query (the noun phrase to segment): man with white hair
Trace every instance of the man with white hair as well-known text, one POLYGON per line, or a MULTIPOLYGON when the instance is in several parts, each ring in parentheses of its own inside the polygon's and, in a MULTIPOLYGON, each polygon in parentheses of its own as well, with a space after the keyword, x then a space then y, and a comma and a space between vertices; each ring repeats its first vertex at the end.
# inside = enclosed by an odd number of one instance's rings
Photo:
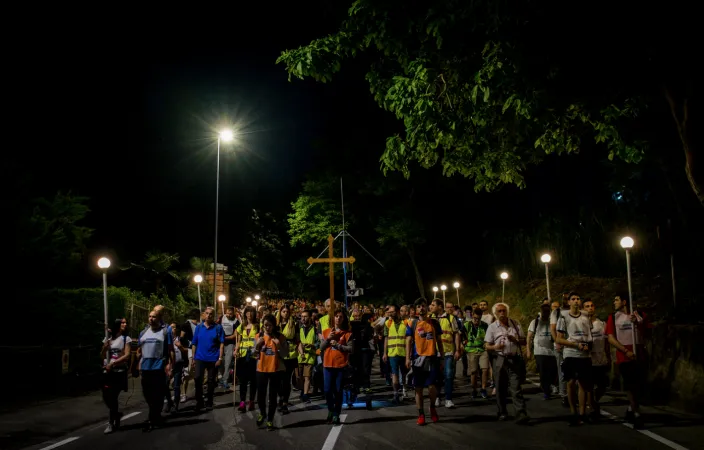
POLYGON ((508 415, 506 407, 508 391, 510 392, 516 412, 516 423, 525 424, 530 420, 527 414, 521 386, 525 373, 525 362, 522 357, 520 344, 525 343, 525 337, 519 323, 509 318, 509 306, 504 303, 496 303, 493 307, 493 314, 496 320, 488 326, 484 340, 486 349, 495 353, 493 360, 493 372, 497 393, 496 398, 498 410, 498 420, 505 421, 508 415))

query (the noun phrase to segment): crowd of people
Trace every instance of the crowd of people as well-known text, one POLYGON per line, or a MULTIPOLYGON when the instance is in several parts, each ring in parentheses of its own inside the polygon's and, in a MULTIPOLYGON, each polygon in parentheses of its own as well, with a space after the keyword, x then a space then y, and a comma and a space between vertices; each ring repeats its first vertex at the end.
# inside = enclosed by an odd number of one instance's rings
POLYGON ((427 392, 430 421, 439 421, 438 407, 454 408, 453 389, 457 375, 470 381, 472 399, 495 397, 498 421, 507 420, 509 394, 515 409, 515 422, 522 425, 530 421, 521 389, 526 380, 526 359, 535 358, 544 400, 559 396, 571 412, 570 424, 576 426, 599 419, 599 402, 609 383, 612 346, 630 404, 625 418, 636 427, 642 426, 638 398, 644 356, 643 337, 645 316, 636 311, 629 312, 627 298, 618 295, 613 301, 614 311, 605 323, 598 319, 594 302, 573 292, 564 294, 562 304, 545 299, 525 334, 519 322, 509 317, 509 305, 499 302, 490 307, 486 300, 463 308, 441 299, 419 299, 409 305, 362 305, 354 303, 347 309, 341 303, 271 300, 256 308, 247 303, 240 308, 228 306, 218 318, 213 307, 192 310, 184 324, 164 322, 164 306, 157 306, 149 315, 149 323, 140 333, 133 352, 126 319, 116 319, 103 346, 104 369, 103 396, 110 413, 106 435, 119 429, 121 414, 118 410, 119 393, 126 390, 128 373, 140 378, 149 414, 144 430, 149 431, 163 422, 162 413, 175 414, 187 400, 189 382, 194 384, 195 411, 212 410, 215 388, 236 389, 234 406, 239 412, 256 411, 258 426, 273 430, 275 413, 288 414, 294 390, 300 403, 311 403, 311 398, 322 393, 328 405, 327 423, 338 426, 343 403, 353 404, 349 395, 371 395, 372 364, 377 357, 393 403, 400 404, 413 392, 418 413, 417 425, 426 425, 425 398, 427 392))

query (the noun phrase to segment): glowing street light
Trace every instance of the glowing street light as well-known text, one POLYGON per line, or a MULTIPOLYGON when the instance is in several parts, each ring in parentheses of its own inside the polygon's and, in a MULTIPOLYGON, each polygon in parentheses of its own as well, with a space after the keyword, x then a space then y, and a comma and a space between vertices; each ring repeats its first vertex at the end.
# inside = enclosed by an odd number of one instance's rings
POLYGON ((458 305, 461 308, 459 293, 459 291, 460 283, 456 281, 456 282, 453 283, 453 287, 456 289, 458 305))
MULTIPOLYGON (((626 253, 627 271, 628 292, 629 298, 629 309, 631 314, 633 314, 633 301, 632 290, 631 271, 630 250, 634 245, 634 240, 630 237, 626 236, 621 239, 620 244, 626 253)), ((636 354, 636 343, 635 330, 636 326, 635 324, 631 327, 632 335, 633 349, 634 357, 636 354)))
POLYGON ((260 294, 259 296, 258 294, 254 296, 255 300, 260 300, 261 296, 260 298, 260 294))
POLYGON ((502 272, 500 275, 500 277, 502 280, 502 302, 504 302, 505 292, 505 283, 509 276, 510 275, 506 272, 502 272))
POLYGON ((252 303, 252 299, 251 297, 247 297, 246 300, 247 303, 252 303))
POLYGON ((443 301, 444 303, 446 299, 445 296, 445 291, 447 290, 447 286, 443 284, 440 288, 442 292, 443 296, 443 301))
POLYGON ((217 287, 218 255, 218 227, 219 205, 219 179, 220 157, 220 147, 221 141, 226 142, 231 142, 234 138, 234 133, 229 129, 222 129, 218 135, 217 140, 217 153, 216 176, 216 187, 215 210, 215 226, 214 249, 213 272, 213 304, 215 304, 217 287))
POLYGON ((552 299, 551 298, 550 294, 549 277, 549 273, 548 264, 549 264, 551 260, 551 256, 550 255, 546 253, 541 256, 541 261, 545 264, 546 282, 546 287, 548 300, 552 299))
POLYGON ((224 294, 220 294, 222 295, 219 295, 218 300, 220 301, 222 310, 222 314, 224 314, 224 304, 226 300, 226 296, 224 294))
POLYGON ((103 280, 104 302, 104 322, 106 340, 108 337, 108 314, 107 291, 107 269, 111 266, 111 261, 105 257, 101 257, 97 263, 98 267, 103 270, 103 280))
POLYGON ((252 301, 251 305, 254 307, 255 307, 259 304, 258 303, 255 299, 255 301, 252 301))
POLYGON ((198 297, 199 307, 199 311, 203 312, 202 311, 202 303, 201 298, 200 285, 203 280, 203 279, 202 275, 198 274, 194 276, 194 282, 196 283, 197 287, 198 297))
POLYGON ((439 290, 440 289, 436 286, 435 285, 432 289, 433 293, 433 297, 435 298, 437 297, 437 293, 439 290))

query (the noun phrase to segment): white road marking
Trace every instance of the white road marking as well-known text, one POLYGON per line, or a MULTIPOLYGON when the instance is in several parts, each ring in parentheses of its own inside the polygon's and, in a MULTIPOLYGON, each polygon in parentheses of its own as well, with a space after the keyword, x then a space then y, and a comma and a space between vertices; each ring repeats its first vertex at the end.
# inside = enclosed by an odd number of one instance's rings
MULTIPOLYGON (((675 450, 688 450, 687 448, 654 433, 650 431, 646 430, 634 430, 657 441, 675 450)), ((601 409, 601 414, 612 419, 618 419, 617 417, 601 409)), ((629 428, 634 429, 633 425, 629 423, 622 422, 622 426, 623 425, 629 428)))
POLYGON ((345 420, 348 414, 341 414, 340 417, 341 425, 332 427, 326 440, 321 450, 332 450, 339 436, 345 420))
POLYGON ((41 449, 39 450, 50 450, 61 446, 77 440, 80 438, 78 437, 70 437, 72 438, 68 438, 56 443, 41 449))
POLYGON ((141 413, 142 412, 138 411, 123 416, 121 420, 121 421, 126 420, 137 415, 141 413))

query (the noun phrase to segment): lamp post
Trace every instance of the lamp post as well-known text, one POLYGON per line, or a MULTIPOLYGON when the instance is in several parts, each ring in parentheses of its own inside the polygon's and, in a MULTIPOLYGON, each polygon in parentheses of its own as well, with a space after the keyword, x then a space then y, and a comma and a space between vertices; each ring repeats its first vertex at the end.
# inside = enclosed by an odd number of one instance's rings
POLYGON ((225 129, 218 134, 217 145, 216 183, 215 214, 215 225, 214 248, 213 275, 213 302, 214 306, 217 298, 217 291, 216 287, 217 283, 218 245, 218 226, 219 204, 219 178, 220 156, 220 147, 221 141, 228 142, 233 140, 234 136, 233 132, 229 129, 225 129))
POLYGON ((546 287, 548 300, 551 300, 550 292, 549 277, 549 273, 548 264, 549 264, 551 260, 551 256, 550 255, 546 253, 541 256, 541 260, 545 265, 546 283, 546 287))
POLYGON ((111 262, 107 257, 102 257, 98 260, 97 264, 100 269, 102 269, 103 274, 103 278, 104 308, 104 320, 105 334, 106 340, 108 337, 108 314, 107 291, 107 269, 111 266, 111 262))
POLYGON ((222 295, 219 295, 218 300, 220 301, 221 305, 222 314, 224 315, 224 304, 226 300, 226 296, 224 294, 220 294, 222 295))
MULTIPOLYGON (((629 296, 629 309, 631 314, 633 314, 633 303, 632 288, 631 273, 630 250, 634 245, 634 240, 630 237, 626 236, 621 239, 620 243, 621 247, 625 250, 626 255, 627 271, 628 294, 629 296)), ((633 352, 635 357, 636 353, 636 335, 635 331, 636 325, 635 323, 631 328, 632 332, 633 352)))
POLYGON ((256 308, 258 304, 259 303, 255 300, 256 301, 252 301, 251 304, 252 306, 256 308))
POLYGON ((436 296, 437 298, 437 293, 439 290, 440 289, 436 286, 435 286, 432 288, 433 294, 434 299, 436 296))
POLYGON ((248 303, 248 304, 252 303, 252 299, 251 297, 247 297, 246 299, 246 303, 248 303))
POLYGON ((199 309, 202 313, 202 305, 200 288, 200 284, 203 280, 203 279, 202 275, 198 274, 194 276, 194 280, 197 286, 198 298, 199 305, 199 309))
POLYGON ((508 278, 509 276, 507 272, 502 272, 500 275, 501 280, 502 278, 502 302, 504 302, 505 294, 505 282, 508 278))
POLYGON ((443 296, 443 301, 444 303, 446 299, 445 295, 446 297, 445 291, 447 290, 447 286, 443 284, 440 288, 442 292, 443 296))
POLYGON ((458 305, 461 308, 459 292, 460 283, 459 282, 455 282, 454 281, 453 286, 456 290, 458 305))

